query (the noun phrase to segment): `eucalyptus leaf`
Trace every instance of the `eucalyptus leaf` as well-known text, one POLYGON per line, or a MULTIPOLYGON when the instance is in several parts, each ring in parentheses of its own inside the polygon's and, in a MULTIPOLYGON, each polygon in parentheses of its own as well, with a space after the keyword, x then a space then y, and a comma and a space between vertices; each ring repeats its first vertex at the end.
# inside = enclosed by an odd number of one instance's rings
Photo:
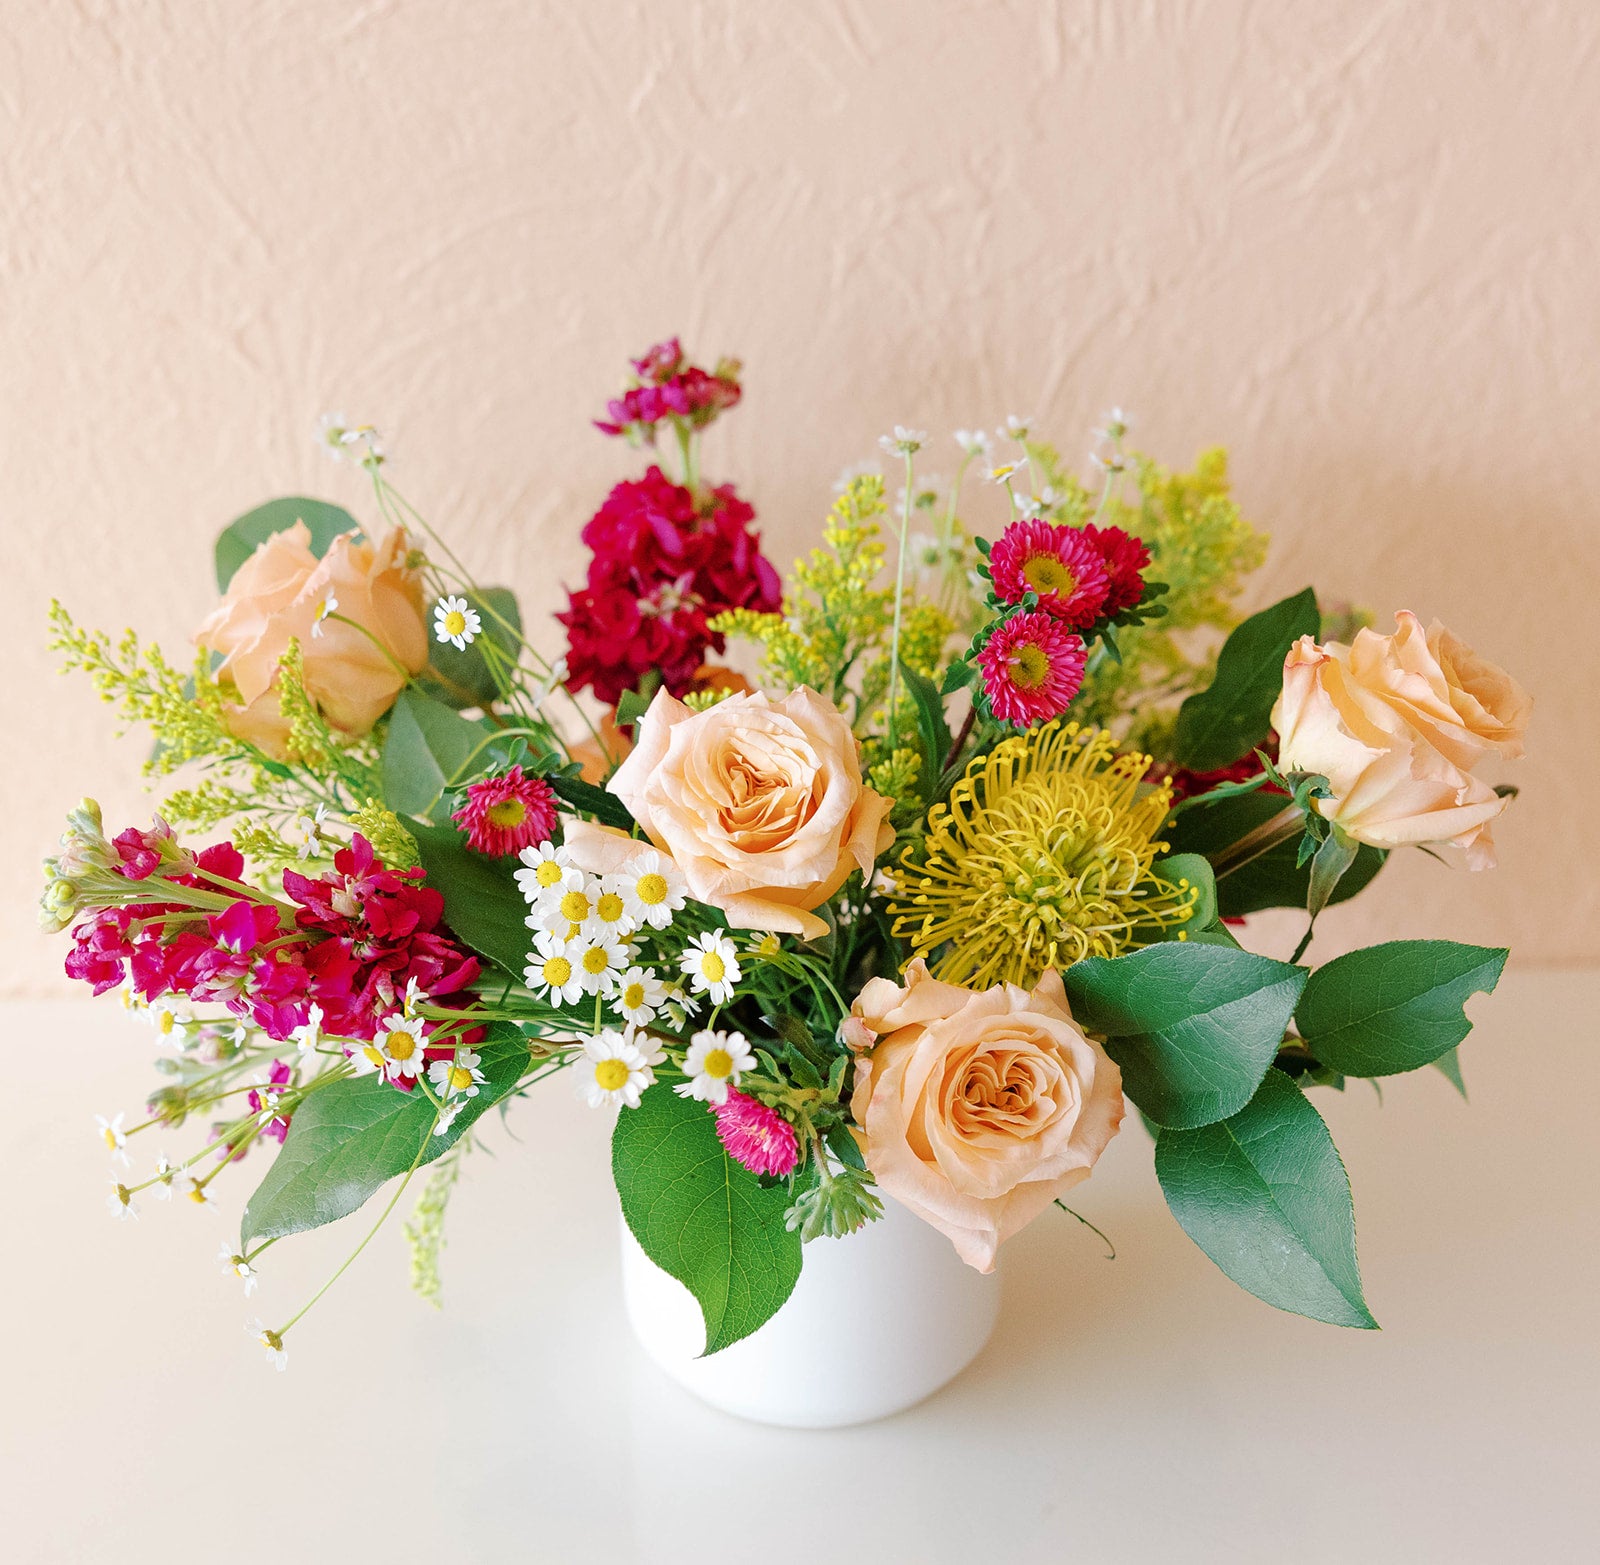
POLYGON ((613 1138, 613 1172, 626 1223, 648 1257, 691 1291, 700 1305, 706 1328, 705 1354, 715 1353, 757 1330, 787 1301, 801 1272, 801 1238, 784 1227, 789 1198, 785 1184, 764 1187, 756 1176, 727 1157, 705 1104, 678 1097, 665 1083, 658 1083, 644 1093, 637 1108, 620 1112, 613 1138))
POLYGON ((266 503, 242 515, 222 530, 217 539, 214 552, 216 577, 219 590, 226 591, 235 573, 267 538, 293 527, 297 521, 303 521, 309 531, 311 552, 319 558, 325 554, 335 538, 343 533, 358 530, 358 523, 347 511, 331 503, 305 497, 284 497, 266 503))
POLYGON ((1246 755, 1269 731, 1271 710, 1281 690, 1283 664, 1290 648, 1301 636, 1319 634, 1320 618, 1313 590, 1309 587, 1242 621, 1228 637, 1219 655, 1216 674, 1209 688, 1186 698, 1179 711, 1173 744, 1179 765, 1202 773, 1221 768, 1246 755))
POLYGON ((476 1096, 467 1100, 448 1131, 434 1136, 436 1109, 421 1090, 404 1092, 377 1076, 349 1077, 314 1091, 294 1112, 284 1144, 245 1208, 240 1239, 245 1247, 326 1224, 354 1212, 389 1179, 430 1162, 449 1150, 481 1115, 512 1093, 531 1061, 527 1041, 513 1025, 495 1023, 477 1049, 485 1079, 476 1096))
POLYGON ((1270 1070, 1247 1107, 1223 1122, 1192 1130, 1161 1129, 1155 1148, 1156 1172, 1171 1212, 1191 1238, 1237 1285, 1278 1308, 1332 1324, 1375 1330, 1376 1324, 1365 1303, 1356 1252, 1354 1219, 1347 1174, 1321 1116, 1285 1074, 1270 1070))
POLYGON ((1473 993, 1494 991, 1509 953, 1505 948, 1487 948, 1436 940, 1394 941, 1352 952, 1327 963, 1313 974, 1296 1009, 1296 1025, 1309 1048, 1324 1064, 1349 1076, 1381 1076, 1409 1071, 1437 1061, 1455 1049, 1472 1028, 1462 1006, 1473 993))

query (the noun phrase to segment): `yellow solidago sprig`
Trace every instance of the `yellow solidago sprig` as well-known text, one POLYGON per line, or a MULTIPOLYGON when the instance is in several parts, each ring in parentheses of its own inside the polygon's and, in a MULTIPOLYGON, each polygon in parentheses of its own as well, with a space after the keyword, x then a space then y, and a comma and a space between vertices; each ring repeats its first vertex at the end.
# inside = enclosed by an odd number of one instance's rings
POLYGON ((1152 759, 1143 753, 1118 753, 1108 732, 1057 722, 1006 740, 971 763, 945 803, 930 810, 925 836, 902 856, 890 905, 895 930, 941 979, 979 989, 1003 981, 1031 987, 1047 969, 1063 969, 1086 956, 1114 956, 1188 920, 1200 896, 1196 887, 1169 884, 1152 871, 1166 844, 1155 839, 1171 807, 1169 785, 1140 789, 1152 759))

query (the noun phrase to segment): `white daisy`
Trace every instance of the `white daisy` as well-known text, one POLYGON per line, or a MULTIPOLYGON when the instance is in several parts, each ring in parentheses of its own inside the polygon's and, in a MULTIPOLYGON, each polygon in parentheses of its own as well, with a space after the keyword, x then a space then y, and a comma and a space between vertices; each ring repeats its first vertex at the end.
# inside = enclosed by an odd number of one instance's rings
POLYGON ((1120 406, 1109 409, 1103 416, 1103 427, 1093 432, 1100 438, 1112 443, 1119 441, 1126 435, 1131 427, 1132 419, 1120 406))
POLYGON ((619 974, 614 999, 615 1007, 628 1023, 642 1026, 653 1019, 666 1002, 667 987, 652 970, 636 965, 619 974))
POLYGON ((457 1099, 444 1104, 440 1109, 433 1130, 433 1135, 443 1135, 449 1132, 463 1105, 462 1100, 457 1099))
POLYGON ((308 815, 303 812, 296 815, 285 834, 286 839, 292 842, 298 841, 298 857, 303 860, 315 856, 323 841, 323 828, 328 814, 326 805, 318 803, 313 814, 308 815))
POLYGON ((481 631, 481 619, 477 611, 469 606, 465 598, 453 596, 439 599, 435 607, 434 630, 437 642, 450 644, 457 650, 463 650, 474 641, 481 631))
POLYGON ((536 938, 535 947, 524 970, 524 980, 530 990, 553 1005, 574 1005, 584 994, 583 977, 571 953, 567 950, 560 936, 543 930, 536 938))
POLYGON ((598 938, 581 935, 578 940, 564 948, 572 959, 584 992, 591 995, 609 995, 615 990, 618 978, 629 967, 632 957, 631 947, 615 936, 598 938))
POLYGON ((1026 467, 1026 462, 1020 459, 1015 461, 1005 462, 995 465, 989 469, 986 476, 990 482, 1001 484, 1008 482, 1013 476, 1026 467))
POLYGON ((636 1109, 643 1091, 655 1082, 653 1066, 661 1062, 662 1052, 632 1033, 607 1029, 586 1040, 573 1062, 577 1095, 591 1107, 620 1103, 636 1109))
POLYGON ((638 926, 638 921, 629 913, 624 892, 628 880, 618 874, 601 877, 592 913, 584 932, 600 938, 626 939, 638 926))
POLYGON ((687 882, 669 857, 653 849, 647 849, 632 858, 625 869, 613 878, 628 915, 636 924, 662 930, 670 925, 674 913, 683 907, 687 899, 687 882))
POLYGON ((246 1333, 255 1339, 265 1349, 268 1361, 280 1372, 286 1370, 288 1357, 280 1334, 268 1328, 258 1319, 252 1319, 245 1327, 246 1333))
POLYGON ((925 442, 927 438, 926 432, 896 425, 892 434, 879 437, 880 448, 890 455, 910 455, 916 452, 925 442))
POLYGON ((681 1029, 700 1009, 699 1002, 687 993, 681 980, 676 979, 664 985, 664 1007, 666 1015, 675 1027, 681 1029))
POLYGON ((724 935, 714 931, 709 931, 695 937, 679 958, 681 970, 688 976, 694 992, 707 995, 714 1004, 725 1004, 732 998, 735 986, 742 976, 734 943, 724 935))
POLYGON ((437 1061, 430 1065, 428 1072, 429 1080, 440 1097, 448 1104, 454 1100, 464 1100, 476 1096, 485 1079, 480 1067, 480 1055, 469 1049, 458 1049, 451 1061, 437 1061))
POLYGON ((359 1042, 351 1045, 348 1059, 353 1068, 353 1074, 358 1077, 386 1071, 388 1062, 382 1046, 374 1040, 369 1042, 359 1042))
POLYGON ((387 1079, 394 1083, 404 1077, 416 1078, 424 1064, 424 1021, 418 1017, 390 1015, 384 1019, 372 1043, 380 1051, 384 1061, 383 1071, 387 1079))
POLYGON ((421 988, 414 974, 408 977, 403 1000, 403 1014, 408 1018, 416 1017, 419 1006, 428 1002, 429 996, 421 988))
POLYGON ((139 1213, 130 1191, 116 1179, 110 1181, 112 1189, 106 1200, 107 1210, 116 1218, 123 1221, 137 1220, 139 1213))
POLYGON ((312 1001, 308 1007, 306 1021, 290 1031, 290 1039, 296 1043, 299 1052, 302 1056, 310 1054, 320 1047, 323 1040, 322 1027, 324 1012, 318 1003, 312 1001))
POLYGON ((177 1196, 201 1206, 214 1206, 216 1203, 204 1184, 193 1175, 185 1173, 177 1176, 174 1187, 177 1196))
POLYGON ((346 442, 345 437, 348 432, 348 421, 342 413, 327 412, 320 416, 317 426, 317 442, 333 460, 344 461, 346 452, 346 442))
POLYGON ((1025 441, 1031 431, 1033 421, 1031 417, 1024 417, 1013 414, 1008 416, 1003 427, 996 432, 1003 438, 1007 438, 1018 442, 1025 441))
POLYGON ((245 1297, 249 1297, 255 1290, 259 1282, 259 1274, 245 1256, 235 1251, 225 1239, 222 1244, 217 1258, 222 1264, 224 1274, 239 1278, 243 1284, 245 1297))
POLYGON ((171 1202, 174 1181, 179 1171, 162 1151, 157 1157, 154 1174, 155 1183, 149 1187, 151 1195, 158 1200, 171 1202))
POLYGON ((567 939, 571 926, 583 927, 591 921, 599 894, 599 881, 578 868, 563 871, 560 881, 542 889, 527 920, 530 927, 556 933, 567 939))
POLYGON ((987 432, 979 430, 962 430, 954 431, 954 438, 965 454, 970 457, 986 456, 990 446, 990 439, 987 432))
POLYGON ((319 606, 313 620, 311 634, 314 639, 322 637, 324 633, 323 628, 323 622, 339 608, 339 601, 335 595, 330 593, 319 606))
POLYGON ((714 1105, 725 1104, 729 1086, 738 1086, 742 1072, 754 1068, 756 1061, 743 1034, 736 1032, 726 1033, 704 1030, 693 1035, 683 1063, 683 1071, 689 1079, 673 1089, 678 1095, 714 1105))
POLYGON ((178 996, 160 997, 142 1009, 145 1018, 164 1037, 170 1038, 176 1029, 181 1035, 193 1020, 193 1016, 186 1002, 178 996))
POLYGON ((95 1116, 95 1125, 114 1163, 126 1168, 131 1166, 131 1159, 126 1149, 126 1137, 123 1130, 124 1113, 119 1113, 109 1122, 104 1116, 95 1116))
POLYGON ((530 903, 538 901, 542 893, 559 882, 565 872, 574 868, 566 849, 549 842, 523 848, 519 854, 520 863, 524 866, 516 871, 514 878, 526 901, 530 903))

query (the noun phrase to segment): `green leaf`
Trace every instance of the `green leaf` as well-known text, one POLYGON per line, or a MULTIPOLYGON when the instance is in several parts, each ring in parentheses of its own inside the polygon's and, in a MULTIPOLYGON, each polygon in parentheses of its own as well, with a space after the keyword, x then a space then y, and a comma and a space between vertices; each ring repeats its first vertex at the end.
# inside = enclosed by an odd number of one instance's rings
POLYGON ((790 1201, 785 1184, 763 1188, 757 1176, 730 1160, 716 1134, 713 1117, 702 1103, 678 1097, 665 1083, 646 1090, 637 1109, 621 1111, 613 1137, 613 1173, 626 1222, 649 1258, 688 1288, 700 1304, 706 1327, 705 1354, 712 1354, 751 1334, 776 1313, 792 1292, 801 1270, 801 1239, 786 1229, 783 1215, 790 1201))
POLYGON ((1296 1009, 1296 1026, 1318 1060, 1348 1076, 1380 1076, 1409 1071, 1438 1060, 1465 1039, 1471 1027, 1462 1006, 1472 993, 1494 991, 1509 952, 1503 948, 1485 948, 1446 941, 1393 941, 1353 952, 1327 963, 1313 974, 1296 1009))
POLYGON ((313 1092, 294 1112, 283 1146, 244 1210, 241 1232, 243 1246, 300 1232, 337 1220, 356 1210, 389 1179, 430 1162, 450 1149, 481 1115, 512 1092, 531 1061, 526 1040, 513 1025, 495 1023, 477 1049, 485 1082, 443 1135, 432 1135, 436 1110, 421 1090, 403 1092, 376 1076, 343 1079, 313 1092))
POLYGON ((1444 1075, 1465 1101, 1468 1097, 1460 1066, 1458 1048, 1452 1047, 1437 1059, 1431 1062, 1434 1068, 1444 1075))
POLYGON ((463 597, 480 613, 481 631, 463 650, 437 640, 430 627, 429 668, 420 681, 431 695, 454 707, 487 707, 501 695, 501 686, 490 669, 485 644, 491 644, 505 654, 499 666, 517 663, 522 622, 515 594, 506 587, 493 587, 455 594, 463 597))
POLYGON ((237 518, 219 534, 215 547, 215 571, 219 590, 226 591, 236 571, 268 537, 292 527, 303 520, 310 534, 310 549, 315 556, 322 557, 336 537, 343 533, 358 530, 358 524, 348 512, 330 503, 304 497, 285 497, 268 502, 237 518))
POLYGON ((1186 698, 1179 711, 1174 739, 1176 757, 1180 765, 1202 773, 1226 766, 1242 757, 1269 732, 1271 710, 1281 690, 1283 664, 1291 645, 1303 635, 1320 633, 1320 618, 1313 589, 1308 588, 1244 620, 1231 632, 1219 655, 1216 675, 1209 688, 1186 698))
MULTIPOLYGON (((1296 842, 1290 839, 1220 877, 1216 882, 1219 916, 1238 917, 1270 907, 1305 908, 1309 897, 1310 868, 1296 866, 1296 842)), ((1278 793, 1256 792, 1228 797, 1214 804, 1183 809, 1163 833, 1174 854, 1198 853, 1211 859, 1280 811, 1288 801, 1278 793)), ((1364 844, 1328 899, 1330 906, 1346 901, 1366 887, 1382 867, 1388 855, 1364 844)))
POLYGON ((454 934, 474 950, 520 981, 533 942, 526 925, 527 906, 515 882, 515 860, 488 858, 469 849, 455 828, 407 824, 418 845, 427 883, 444 897, 444 920, 454 934))
POLYGON ((1308 974, 1303 969, 1222 944, 1187 942, 1158 944, 1117 958, 1089 958, 1072 965, 1063 978, 1073 1015, 1085 1028, 1108 1037, 1107 1050, 1122 1069, 1126 1093, 1148 1117, 1165 1126, 1196 1127, 1229 1117, 1247 1104, 1276 1054, 1308 974))
POLYGON ((1170 1209, 1187 1234, 1238 1285, 1275 1307, 1332 1324, 1377 1329, 1364 1300, 1356 1253, 1354 1220, 1347 1174, 1323 1120, 1292 1081, 1279 1070, 1271 1070, 1247 1107, 1223 1122, 1192 1130, 1161 1129, 1156 1145, 1154 1166, 1170 1209))
POLYGON ((1328 904, 1339 883, 1355 862, 1359 845, 1334 824, 1311 858, 1309 869, 1309 881, 1306 907, 1313 922, 1328 904))
POLYGON ((618 797, 607 790, 587 782, 576 776, 558 773, 549 775, 546 780, 558 797, 572 809, 592 816, 601 823, 630 833, 635 823, 626 807, 618 797))
POLYGON ((941 687, 941 694, 947 696, 967 686, 975 677, 976 671, 972 663, 963 658, 958 658, 952 662, 946 670, 941 687))
POLYGON ((1183 853, 1158 857, 1151 866, 1151 874, 1170 885, 1177 886, 1184 882, 1199 890, 1199 897, 1189 919, 1182 924, 1163 926, 1153 929, 1146 926, 1138 938, 1151 942, 1190 939, 1217 922, 1217 889, 1210 863, 1200 855, 1183 853))
POLYGON ((446 704, 412 687, 402 691, 391 713, 381 759, 381 772, 385 803, 398 814, 416 816, 431 812, 448 817, 448 810, 439 809, 445 789, 458 778, 474 752, 494 728, 486 723, 468 720, 446 704))
POLYGON ((901 661, 900 667, 906 688, 915 705, 923 762, 919 775, 924 798, 931 799, 934 795, 951 746, 951 735, 944 714, 942 696, 933 682, 901 661))

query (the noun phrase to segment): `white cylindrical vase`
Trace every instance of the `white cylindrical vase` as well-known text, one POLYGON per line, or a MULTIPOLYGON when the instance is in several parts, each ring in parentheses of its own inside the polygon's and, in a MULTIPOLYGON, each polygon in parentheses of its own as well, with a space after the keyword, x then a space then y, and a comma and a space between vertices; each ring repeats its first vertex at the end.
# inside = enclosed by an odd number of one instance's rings
POLYGON ((906 1409, 940 1389, 964 1369, 987 1343, 999 1314, 999 1273, 983 1275, 963 1264, 946 1237, 889 1198, 883 1217, 847 1238, 810 1241, 795 1291, 777 1314, 753 1334, 712 1356, 700 1357, 706 1334, 699 1306, 687 1288, 650 1261, 625 1224, 621 1224, 623 1285, 629 1324, 648 1355, 672 1378, 709 1405, 752 1421, 792 1427, 827 1428, 868 1422, 906 1409))

